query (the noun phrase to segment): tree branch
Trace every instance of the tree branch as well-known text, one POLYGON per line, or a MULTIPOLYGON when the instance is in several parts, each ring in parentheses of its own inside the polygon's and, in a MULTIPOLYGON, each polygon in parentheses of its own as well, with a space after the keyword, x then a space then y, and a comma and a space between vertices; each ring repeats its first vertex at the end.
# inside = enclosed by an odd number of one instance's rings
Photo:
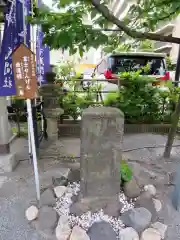
POLYGON ((92 5, 96 8, 98 12, 102 14, 108 21, 116 25, 119 29, 123 31, 128 35, 133 38, 143 39, 147 39, 157 41, 173 43, 180 44, 180 38, 168 36, 165 36, 153 33, 143 32, 139 32, 135 30, 133 30, 126 26, 124 22, 115 17, 103 3, 102 5, 100 0, 91 0, 92 5))

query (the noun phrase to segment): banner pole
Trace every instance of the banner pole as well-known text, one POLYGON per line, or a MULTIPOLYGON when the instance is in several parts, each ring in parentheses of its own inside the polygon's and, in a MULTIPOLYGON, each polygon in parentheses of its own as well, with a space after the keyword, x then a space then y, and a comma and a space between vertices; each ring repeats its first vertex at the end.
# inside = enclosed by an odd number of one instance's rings
POLYGON ((29 154, 29 163, 32 164, 32 150, 31 145, 30 132, 29 120, 29 116, 27 116, 28 126, 28 140, 29 154))
MULTIPOLYGON (((31 145, 33 161, 34 170, 35 180, 36 189, 37 199, 39 202, 40 198, 40 189, 39 176, 38 171, 37 156, 35 142, 33 123, 32 112, 31 100, 29 99, 27 99, 26 101, 27 105, 28 121, 29 128, 28 126, 29 132, 29 137, 31 145)), ((22 2, 23 8, 23 20, 24 38, 24 42, 25 46, 27 44, 26 39, 26 28, 25 15, 24 13, 26 12, 25 9, 25 4, 24 0, 22 2)))

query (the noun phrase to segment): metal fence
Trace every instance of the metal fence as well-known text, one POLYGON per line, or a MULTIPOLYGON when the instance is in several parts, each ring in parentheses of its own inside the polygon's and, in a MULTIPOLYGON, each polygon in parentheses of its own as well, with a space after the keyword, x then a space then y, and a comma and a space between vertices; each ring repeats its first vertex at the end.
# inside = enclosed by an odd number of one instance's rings
MULTIPOLYGON (((68 109, 67 109, 69 106, 69 111, 70 115, 73 111, 75 109, 73 108, 78 107, 77 101, 78 103, 78 96, 80 96, 85 99, 87 99, 87 103, 85 100, 84 107, 92 106, 103 105, 105 104, 105 100, 108 95, 112 93, 113 94, 118 92, 121 88, 125 86, 125 80, 122 81, 114 79, 110 80, 102 79, 73 79, 73 83, 67 84, 69 80, 63 80, 61 84, 62 84, 64 93, 60 99, 60 103, 61 107, 65 110, 65 116, 61 116, 61 123, 63 122, 63 118, 67 119, 66 118, 66 111, 68 114, 68 109), (70 101, 67 96, 70 96, 70 101), (111 84, 107 85, 107 80, 109 84, 110 83, 111 84), (90 98, 93 97, 92 99, 90 98)), ((165 115, 166 114, 168 119, 165 123, 169 123, 170 117, 174 109, 174 105, 171 101, 166 98, 168 97, 164 97, 159 105, 158 114, 162 113, 161 114, 160 119, 161 117, 163 123, 164 114, 165 115)), ((80 103, 79 105, 82 105, 82 109, 83 107, 83 101, 82 104, 80 103)), ((142 104, 146 105, 146 102, 142 103, 142 104)), ((159 82, 158 79, 157 82, 159 82)))
MULTIPOLYGON (((123 85, 123 82, 116 80, 108 80, 108 82, 113 84, 109 90, 106 86, 107 80, 103 79, 73 79, 73 81, 63 80, 61 84, 62 84, 63 94, 59 94, 59 101, 60 107, 64 108, 65 114, 60 117, 60 122, 62 125, 63 121, 66 125, 66 119, 72 119, 76 120, 81 118, 81 111, 85 108, 91 106, 95 106, 99 105, 103 106, 107 95, 111 93, 115 93, 119 91, 123 85)), ((32 109, 34 126, 34 130, 36 146, 38 149, 43 138, 46 139, 48 138, 47 129, 47 122, 45 114, 44 115, 43 101, 39 101, 35 100, 37 101, 32 101, 32 109)), ((18 135, 21 136, 25 133, 26 137, 28 132, 27 117, 27 113, 26 108, 20 110, 12 106, 8 108, 9 118, 18 135), (23 118, 21 122, 20 117, 23 118)), ((168 115, 169 119, 173 111, 173 104, 165 99, 161 103, 159 107, 159 111, 162 117, 162 122, 163 124, 164 114, 168 115)), ((164 123, 169 123, 168 121, 164 123)))

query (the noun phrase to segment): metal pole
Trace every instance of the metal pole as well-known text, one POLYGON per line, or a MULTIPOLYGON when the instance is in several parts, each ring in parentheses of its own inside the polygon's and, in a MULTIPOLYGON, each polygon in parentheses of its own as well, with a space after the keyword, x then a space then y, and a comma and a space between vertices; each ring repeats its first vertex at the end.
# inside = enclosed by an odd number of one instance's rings
MULTIPOLYGON (((28 99, 26 101, 27 105, 27 109, 29 125, 29 130, 31 146, 32 150, 33 161, 34 169, 35 179, 36 189, 37 199, 39 202, 40 198, 40 189, 39 176, 38 171, 37 156, 36 151, 35 140, 33 126, 32 110, 31 101, 32 100, 28 99)), ((23 17, 24 35, 24 42, 25 46, 27 42, 26 35, 26 30, 25 13, 24 15, 25 9, 25 5, 24 0, 23 0, 22 4, 23 8, 23 17)))
POLYGON ((29 155, 29 163, 32 164, 32 152, 31 143, 30 132, 29 119, 29 113, 27 117, 28 125, 28 141, 29 155))
POLYGON ((31 101, 31 104, 34 104, 32 105, 34 106, 31 105, 32 107, 33 124, 34 133, 35 139, 35 141, 36 149, 40 148, 39 147, 39 140, 38 133, 37 118, 37 113, 36 106, 37 106, 35 102, 36 101, 31 101))
POLYGON ((179 50, 177 60, 176 70, 175 75, 175 82, 174 86, 177 87, 178 87, 179 83, 178 84, 180 77, 180 44, 179 46, 179 50))
MULTIPOLYGON (((179 167, 178 166, 177 171, 175 183, 175 187, 172 197, 172 203, 174 207, 177 211, 180 211, 180 164, 179 167)), ((180 73, 180 46, 179 44, 179 49, 177 61, 175 77, 175 87, 178 87, 179 83, 180 73)))

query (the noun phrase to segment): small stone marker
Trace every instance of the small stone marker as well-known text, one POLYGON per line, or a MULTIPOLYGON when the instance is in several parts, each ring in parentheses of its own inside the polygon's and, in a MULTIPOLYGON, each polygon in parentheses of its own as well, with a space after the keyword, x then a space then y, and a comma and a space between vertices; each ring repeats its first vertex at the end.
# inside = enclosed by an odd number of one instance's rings
POLYGON ((165 237, 168 226, 164 224, 159 222, 154 222, 156 223, 153 223, 151 227, 158 231, 160 234, 162 239, 165 239, 165 237))
POLYGON ((90 240, 90 239, 85 230, 84 231, 81 227, 77 226, 74 226, 74 229, 73 227, 71 235, 69 239, 70 240, 90 240))
POLYGON ((67 216, 63 215, 61 216, 60 216, 58 224, 55 231, 56 232, 56 236, 57 240, 65 240, 69 239, 71 233, 71 229, 69 225, 68 218, 67 216))
POLYGON ((81 158, 80 162, 81 180, 81 196, 84 198, 109 198, 113 197, 119 193, 120 187, 120 166, 122 146, 122 142, 124 127, 124 116, 122 112, 117 108, 105 107, 89 107, 83 111, 82 115, 81 142, 81 158))
POLYGON ((132 228, 131 227, 127 227, 121 230, 119 235, 120 239, 121 240, 139 240, 139 236, 137 232, 132 228))
POLYGON ((137 208, 131 209, 125 212, 121 215, 121 219, 123 222, 127 227, 131 227, 137 231, 139 233, 140 233, 150 226, 152 215, 146 208, 140 207, 141 208, 137 208))
POLYGON ((63 186, 58 186, 54 188, 54 192, 57 198, 61 198, 64 194, 66 191, 67 187, 63 186))
POLYGON ((161 240, 161 236, 159 232, 152 228, 149 228, 147 229, 143 232, 141 236, 141 240, 161 240))
POLYGON ((36 206, 32 206, 28 208, 25 213, 26 217, 28 221, 32 221, 36 219, 38 215, 38 211, 39 212, 36 206))
POLYGON ((115 240, 117 239, 115 231, 113 229, 110 224, 104 221, 100 222, 96 222, 89 228, 87 233, 90 239, 91 240, 115 240))

